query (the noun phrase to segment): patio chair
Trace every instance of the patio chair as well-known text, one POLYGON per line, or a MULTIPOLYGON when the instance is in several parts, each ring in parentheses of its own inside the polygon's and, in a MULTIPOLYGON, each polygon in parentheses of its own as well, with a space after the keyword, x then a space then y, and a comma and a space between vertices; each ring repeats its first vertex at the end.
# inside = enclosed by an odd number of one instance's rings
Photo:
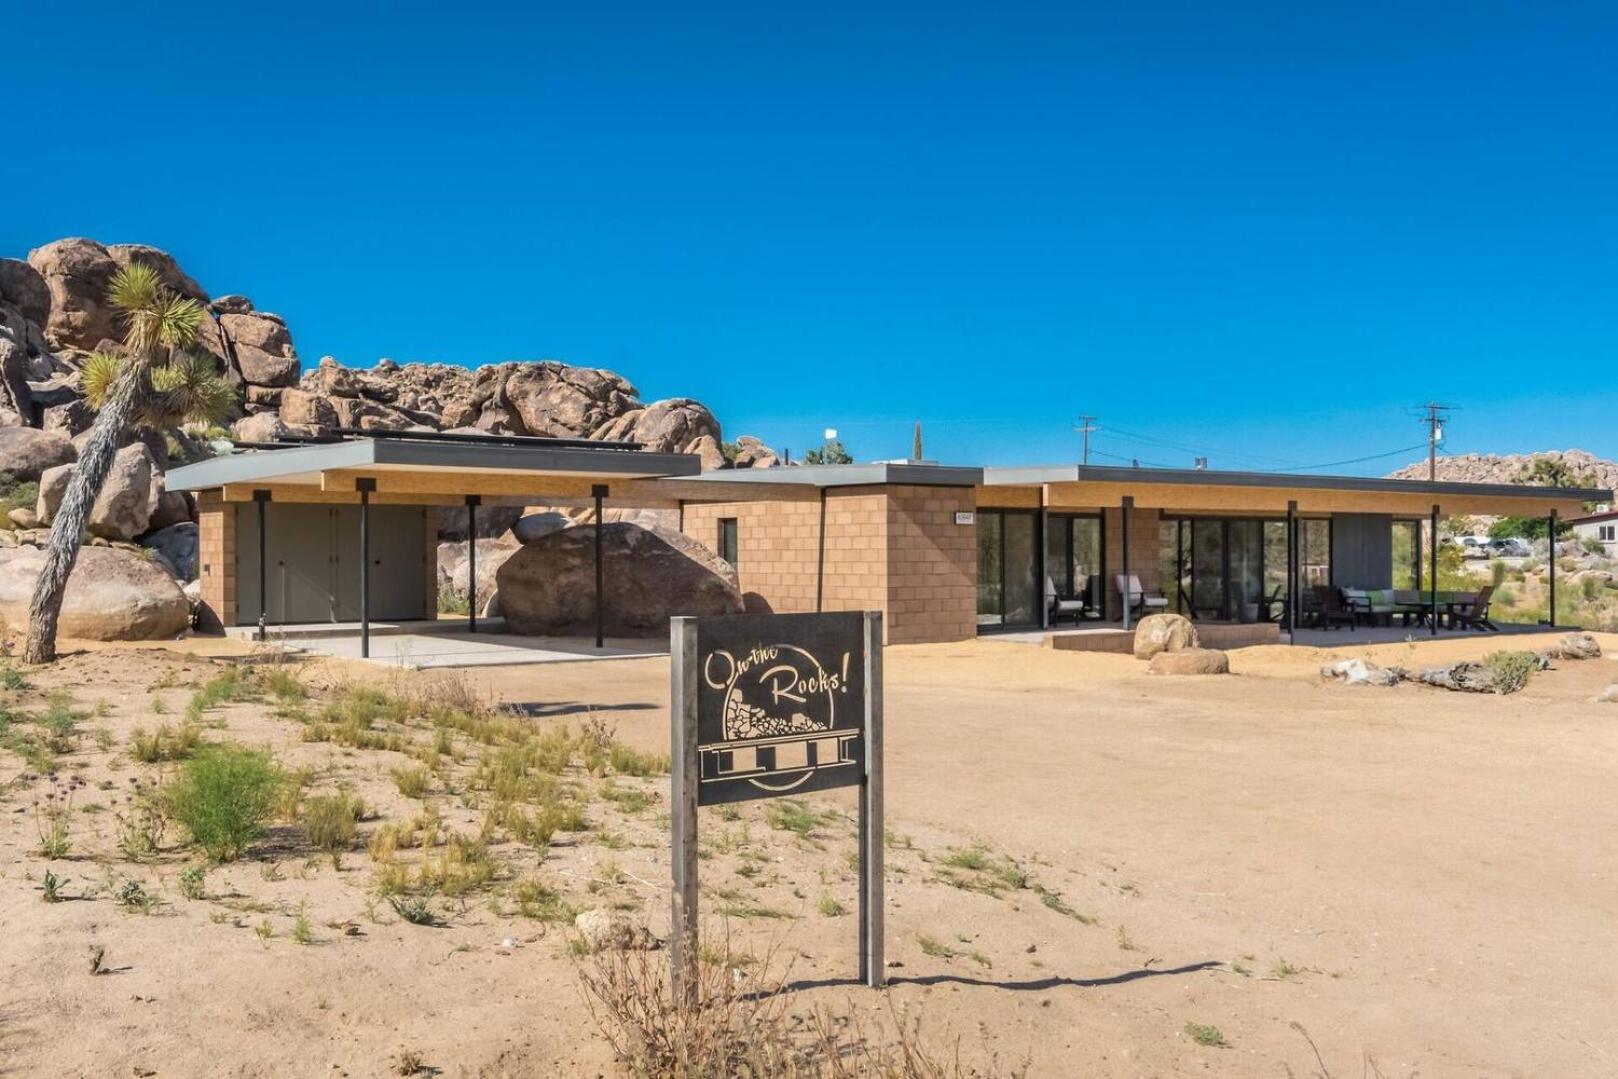
POLYGON ((1355 629, 1357 620, 1355 612, 1345 605, 1342 596, 1334 586, 1326 585, 1315 585, 1312 590, 1315 597, 1317 627, 1331 629, 1339 625, 1347 625, 1351 631, 1355 629))
POLYGON ((1125 575, 1120 574, 1116 576, 1117 587, 1128 610, 1132 613, 1150 613, 1168 610, 1168 601, 1161 591, 1148 592, 1144 590, 1137 575, 1133 574, 1125 575))
POLYGON ((1496 632, 1500 628, 1489 619, 1489 611, 1492 600, 1493 585, 1486 585, 1477 594, 1475 598, 1469 601, 1459 601, 1451 606, 1451 628, 1475 629, 1496 632))
POLYGON ((1058 593, 1053 577, 1047 576, 1045 583, 1045 595, 1051 625, 1058 625, 1063 616, 1070 616, 1076 625, 1084 616, 1086 608, 1085 599, 1072 597, 1063 597, 1058 593))

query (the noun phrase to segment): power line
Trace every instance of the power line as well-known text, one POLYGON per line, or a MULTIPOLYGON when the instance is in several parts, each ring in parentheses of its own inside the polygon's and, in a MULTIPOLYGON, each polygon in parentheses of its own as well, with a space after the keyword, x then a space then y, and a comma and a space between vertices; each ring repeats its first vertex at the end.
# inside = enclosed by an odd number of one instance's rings
POLYGON ((1417 445, 1387 452, 1338 461, 1273 470, 1277 472, 1290 472, 1307 471, 1312 469, 1338 467, 1366 462, 1409 453, 1423 448, 1423 443, 1417 445))
POLYGON ((1087 465, 1089 461, 1090 451, 1090 434, 1101 429, 1094 422, 1098 417, 1090 415, 1080 415, 1081 426, 1074 429, 1083 435, 1083 463, 1087 465))

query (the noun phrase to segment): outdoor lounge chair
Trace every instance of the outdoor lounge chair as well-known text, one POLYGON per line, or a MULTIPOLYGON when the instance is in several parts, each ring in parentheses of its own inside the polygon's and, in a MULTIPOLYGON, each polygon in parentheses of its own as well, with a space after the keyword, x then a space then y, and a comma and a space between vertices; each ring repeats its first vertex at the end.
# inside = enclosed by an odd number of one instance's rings
POLYGON ((1087 606, 1083 598, 1064 598, 1058 592, 1053 578, 1047 575, 1045 583, 1045 596, 1051 625, 1058 625, 1063 616, 1070 616, 1076 625, 1084 618, 1087 606))
POLYGON ((1116 576, 1117 587, 1128 610, 1132 613, 1152 613, 1167 610, 1168 600, 1160 591, 1148 592, 1144 590, 1138 577, 1134 574, 1126 575, 1121 574, 1116 576))
POLYGON ((1486 585, 1478 593, 1475 598, 1469 601, 1459 601, 1451 605, 1451 628, 1475 629, 1498 632, 1500 628, 1489 619, 1489 610, 1492 599, 1493 585, 1486 585))
POLYGON ((1312 590, 1315 597, 1316 615, 1316 625, 1322 628, 1333 628, 1337 625, 1347 625, 1352 631, 1356 624, 1356 614, 1344 604, 1341 595, 1333 585, 1315 585, 1312 590))

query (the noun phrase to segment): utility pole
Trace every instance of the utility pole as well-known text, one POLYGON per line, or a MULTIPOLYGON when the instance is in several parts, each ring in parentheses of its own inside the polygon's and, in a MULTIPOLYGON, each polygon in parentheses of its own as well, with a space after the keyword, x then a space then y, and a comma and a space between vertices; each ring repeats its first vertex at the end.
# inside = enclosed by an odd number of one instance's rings
POLYGON ((1436 482, 1436 458, 1437 448, 1443 437, 1443 423, 1451 406, 1430 402, 1423 406, 1427 414, 1423 421, 1428 427, 1429 463, 1429 482, 1436 482))
POLYGON ((1101 428, 1093 422, 1098 418, 1091 415, 1080 415, 1081 425, 1073 429, 1083 435, 1083 451, 1082 464, 1089 465, 1089 448, 1090 435, 1101 428))
POLYGON ((919 462, 923 459, 923 447, 922 426, 920 421, 916 421, 913 434, 912 460, 919 462))

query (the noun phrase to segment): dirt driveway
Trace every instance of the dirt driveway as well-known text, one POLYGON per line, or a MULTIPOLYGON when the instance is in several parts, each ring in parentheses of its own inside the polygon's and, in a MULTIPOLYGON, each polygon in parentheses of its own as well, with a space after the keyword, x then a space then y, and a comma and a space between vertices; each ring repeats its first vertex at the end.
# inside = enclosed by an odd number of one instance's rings
MULTIPOLYGON (((1296 1022, 1315 1039, 1331 1075, 1361 1075, 1367 1054, 1385 1075, 1618 1075, 1618 934, 1618 879, 1613 858, 1618 822, 1618 706, 1592 699, 1618 675, 1611 659, 1561 664, 1512 697, 1460 695, 1414 686, 1379 689, 1322 684, 1319 663, 1357 653, 1408 666, 1480 655, 1495 643, 1482 639, 1381 646, 1354 653, 1268 647, 1235 652, 1232 678, 1152 678, 1136 660, 987 641, 889 650, 889 805, 895 828, 934 827, 1043 864, 1096 925, 1072 939, 1038 945, 1039 970, 1002 963, 968 977, 928 980, 937 963, 912 953, 917 932, 972 934, 991 955, 1023 951, 1019 929, 941 906, 892 911, 899 996, 925 994, 954 1026, 980 1022, 1003 1053, 1031 1049, 1037 1074, 1313 1074, 1319 1067, 1296 1022), (1211 1052, 1186 1036, 1186 1023, 1217 1026, 1231 1046, 1211 1052)), ((609 687, 586 665, 488 672, 488 683, 514 699, 534 690, 640 706, 618 714, 623 732, 652 746, 666 737, 663 662, 617 664, 609 687)))

